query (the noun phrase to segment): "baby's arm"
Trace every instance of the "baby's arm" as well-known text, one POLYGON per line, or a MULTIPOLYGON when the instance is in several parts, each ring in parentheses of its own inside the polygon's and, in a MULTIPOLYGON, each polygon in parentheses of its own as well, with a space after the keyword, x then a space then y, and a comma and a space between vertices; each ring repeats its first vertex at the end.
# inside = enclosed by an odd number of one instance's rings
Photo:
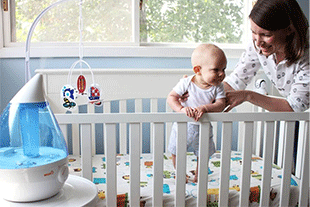
POLYGON ((181 96, 178 94, 173 90, 168 94, 167 101, 167 102, 172 109, 177 112, 181 112, 186 114, 189 117, 194 117, 195 115, 196 109, 189 107, 183 107, 179 101, 181 96))
POLYGON ((216 99, 215 102, 209 104, 203 105, 200 106, 196 108, 197 112, 196 113, 196 119, 194 120, 198 121, 204 113, 211 112, 221 112, 225 109, 226 103, 226 98, 219 98, 221 99, 216 99))

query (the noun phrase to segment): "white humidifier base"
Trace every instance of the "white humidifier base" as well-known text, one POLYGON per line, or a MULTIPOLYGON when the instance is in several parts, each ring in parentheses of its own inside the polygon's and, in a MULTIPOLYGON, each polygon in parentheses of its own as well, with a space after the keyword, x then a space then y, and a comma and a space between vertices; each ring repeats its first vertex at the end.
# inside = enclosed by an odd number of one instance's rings
POLYGON ((21 202, 29 202, 41 200, 46 199, 55 195, 56 195, 63 186, 64 183, 68 177, 68 159, 67 157, 56 162, 41 166, 23 169, 0 169, 0 193, 1 197, 8 201, 21 202))
POLYGON ((63 206, 67 207, 76 206, 74 207, 86 206, 93 207, 98 206, 98 202, 99 198, 97 192, 97 188, 94 183, 84 178, 77 176, 73 175, 69 175, 69 176, 63 187, 60 189, 59 193, 52 197, 41 201, 24 203, 20 203, 8 201, 0 197, 0 206, 3 207, 48 207, 63 206))

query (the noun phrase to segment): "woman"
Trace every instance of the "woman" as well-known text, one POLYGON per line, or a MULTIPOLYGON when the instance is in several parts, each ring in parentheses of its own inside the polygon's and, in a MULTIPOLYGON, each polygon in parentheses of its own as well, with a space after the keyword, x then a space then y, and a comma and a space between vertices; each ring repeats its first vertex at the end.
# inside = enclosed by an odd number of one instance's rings
POLYGON ((248 46, 231 75, 224 80, 228 108, 224 111, 229 111, 236 106, 246 101, 248 101, 269 111, 291 111, 300 112, 309 109, 309 90, 310 82, 309 57, 308 22, 296 0, 258 0, 254 6, 249 16, 250 20, 253 41, 248 46), (267 76, 278 91, 285 99, 271 97, 260 94, 253 91, 244 90, 256 74, 261 67, 267 76))

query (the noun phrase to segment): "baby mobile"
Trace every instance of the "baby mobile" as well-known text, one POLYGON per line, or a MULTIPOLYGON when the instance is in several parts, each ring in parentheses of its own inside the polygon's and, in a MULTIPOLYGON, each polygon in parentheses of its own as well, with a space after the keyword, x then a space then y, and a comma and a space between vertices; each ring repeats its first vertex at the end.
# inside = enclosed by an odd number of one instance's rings
MULTIPOLYGON (((83 27, 82 8, 83 0, 79 0, 79 31, 80 35, 79 46, 79 60, 73 63, 69 71, 67 83, 62 87, 60 92, 61 102, 62 106, 67 110, 72 111, 78 107, 75 106, 90 103, 96 106, 102 106, 102 100, 100 99, 101 91, 99 85, 95 83, 94 79, 94 75, 90 66, 87 62, 83 60, 83 50, 82 35, 83 27), (75 68, 78 63, 80 67, 80 74, 77 80, 76 86, 71 85, 71 78, 73 69, 75 68), (92 83, 89 87, 85 77, 82 73, 82 66, 84 63, 90 71, 92 78, 92 83), (77 103, 77 99, 82 100, 77 103), (86 103, 84 101, 86 97, 86 103)), ((26 43, 25 66, 25 84, 31 79, 30 64, 30 48, 31 38, 34 30, 36 26, 45 13, 54 7, 60 4, 71 0, 63 0, 56 2, 43 10, 38 16, 32 24, 27 37, 26 43)))
MULTIPOLYGON (((83 0, 80 0, 79 5, 79 31, 80 35, 79 48, 79 60, 73 63, 69 71, 67 83, 61 89, 60 94, 62 106, 67 110, 73 110, 77 108, 77 99, 84 99, 81 97, 87 97, 89 103, 93 104, 96 106, 101 106, 102 104, 100 97, 101 91, 99 85, 95 83, 94 79, 94 75, 90 66, 87 62, 83 60, 83 48, 82 37, 83 25, 82 8, 83 0), (81 70, 80 69, 80 74, 77 79, 75 87, 71 83, 73 69, 75 68, 78 63, 81 69, 83 64, 87 66, 90 71, 92 78, 92 84, 88 87, 86 79, 81 70)), ((84 104, 86 103, 81 103, 84 104)))

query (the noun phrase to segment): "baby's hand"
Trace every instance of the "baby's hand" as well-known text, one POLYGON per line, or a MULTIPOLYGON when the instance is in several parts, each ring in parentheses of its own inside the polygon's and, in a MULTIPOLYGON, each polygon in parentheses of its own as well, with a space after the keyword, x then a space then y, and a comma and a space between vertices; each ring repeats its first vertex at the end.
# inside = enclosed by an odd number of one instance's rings
POLYGON ((200 106, 199 105, 196 109, 195 107, 195 118, 194 116, 195 121, 198 121, 206 111, 204 107, 200 106))
POLYGON ((185 107, 181 109, 181 112, 185 113, 188 117, 190 117, 195 118, 196 114, 195 116, 196 112, 196 109, 191 107, 185 107))

